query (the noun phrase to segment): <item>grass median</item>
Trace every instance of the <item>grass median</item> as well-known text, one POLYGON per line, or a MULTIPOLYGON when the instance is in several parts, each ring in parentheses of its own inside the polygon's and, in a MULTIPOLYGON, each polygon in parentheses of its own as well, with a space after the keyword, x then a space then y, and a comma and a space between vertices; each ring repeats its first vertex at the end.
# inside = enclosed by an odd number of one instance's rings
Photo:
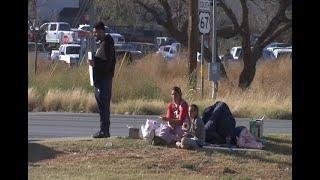
POLYGON ((228 152, 209 150, 186 150, 149 145, 143 140, 130 139, 123 137, 114 137, 107 139, 95 139, 67 141, 51 141, 36 143, 29 143, 28 174, 28 179, 196 179, 292 179, 292 135, 266 135, 267 143, 265 150, 260 152, 228 152))
MULTIPOLYGON (((292 111, 292 63, 291 59, 283 59, 267 62, 259 61, 256 67, 256 75, 249 89, 243 91, 237 86, 240 73, 243 66, 241 62, 231 62, 225 64, 228 80, 220 81, 217 99, 214 100, 210 98, 211 90, 211 82, 207 80, 207 64, 205 64, 204 71, 204 99, 201 98, 200 83, 200 64, 198 64, 197 71, 197 89, 191 91, 188 86, 188 78, 187 74, 188 66, 186 55, 182 54, 179 58, 171 62, 167 62, 161 57, 154 55, 149 55, 129 65, 125 63, 121 66, 117 62, 113 84, 111 112, 115 114, 142 114, 146 115, 153 114, 164 114, 166 109, 166 104, 170 102, 170 89, 174 86, 182 87, 183 97, 189 104, 194 103, 198 104, 201 112, 206 107, 213 104, 218 100, 226 102, 236 117, 260 117, 264 115, 268 118, 287 119, 291 119, 292 111)), ((29 111, 58 111, 81 112, 97 112, 97 106, 94 99, 93 88, 89 84, 88 66, 84 63, 77 67, 71 68, 62 63, 40 60, 38 64, 38 74, 34 74, 34 64, 29 57, 28 86, 28 107, 29 111)))

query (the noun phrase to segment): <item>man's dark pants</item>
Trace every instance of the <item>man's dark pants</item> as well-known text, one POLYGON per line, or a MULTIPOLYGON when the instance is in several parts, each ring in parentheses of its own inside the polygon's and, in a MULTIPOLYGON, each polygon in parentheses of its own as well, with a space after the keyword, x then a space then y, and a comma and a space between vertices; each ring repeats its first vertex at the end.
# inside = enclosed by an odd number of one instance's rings
POLYGON ((99 110, 100 118, 100 131, 106 132, 109 133, 110 123, 110 105, 112 89, 112 78, 108 78, 110 79, 105 79, 95 83, 95 96, 99 110))

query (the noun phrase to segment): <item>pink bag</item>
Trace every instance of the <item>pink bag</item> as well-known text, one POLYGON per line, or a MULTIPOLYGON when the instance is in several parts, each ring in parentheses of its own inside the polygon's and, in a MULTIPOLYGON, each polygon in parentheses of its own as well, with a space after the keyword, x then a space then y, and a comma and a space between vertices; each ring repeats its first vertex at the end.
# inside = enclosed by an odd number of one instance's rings
POLYGON ((257 141, 257 140, 250 132, 247 128, 244 128, 239 135, 240 136, 235 138, 237 138, 237 143, 238 147, 244 148, 261 149, 264 147, 262 143, 257 141))

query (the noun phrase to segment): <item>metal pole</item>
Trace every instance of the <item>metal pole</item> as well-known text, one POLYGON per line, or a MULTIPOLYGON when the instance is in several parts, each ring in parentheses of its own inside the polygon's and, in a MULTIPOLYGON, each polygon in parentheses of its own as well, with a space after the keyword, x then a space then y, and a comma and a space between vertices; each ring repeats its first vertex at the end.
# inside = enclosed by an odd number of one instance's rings
MULTIPOLYGON (((37 53, 38 51, 37 48, 38 50, 37 45, 37 36, 36 38, 37 34, 35 37, 35 75, 37 72, 37 53)), ((36 34, 35 32, 34 34, 36 34)), ((35 31, 35 30, 34 29, 34 31, 35 31)))
POLYGON ((33 26, 33 32, 35 43, 35 64, 34 67, 35 65, 34 69, 36 75, 37 72, 37 52, 38 52, 37 48, 38 50, 37 45, 37 36, 36 32, 37 20, 37 9, 36 4, 37 4, 36 0, 33 1, 34 19, 35 18, 33 26))
MULTIPOLYGON (((216 57, 217 55, 216 48, 217 50, 216 45, 217 45, 216 42, 217 39, 215 38, 217 37, 216 34, 216 0, 213 0, 213 4, 212 21, 213 25, 212 26, 212 57, 213 69, 217 69, 215 67, 217 64, 216 57)), ((212 97, 213 99, 216 95, 218 86, 218 82, 217 78, 213 78, 216 79, 212 81, 212 87, 213 85, 212 93, 212 97)))
MULTIPOLYGON (((91 29, 90 29, 92 33, 94 23, 93 10, 93 0, 91 0, 90 3, 90 13, 89 17, 90 25, 91 29)), ((94 51, 94 41, 93 34, 91 34, 90 39, 90 49, 93 54, 94 51)))
POLYGON ((201 98, 203 98, 204 90, 203 74, 203 33, 201 36, 201 98))
POLYGON ((216 47, 216 42, 215 44, 216 38, 216 25, 215 21, 216 17, 215 19, 215 14, 216 0, 213 0, 213 6, 212 10, 213 8, 212 17, 212 63, 215 63, 216 61, 216 51, 215 53, 216 47))

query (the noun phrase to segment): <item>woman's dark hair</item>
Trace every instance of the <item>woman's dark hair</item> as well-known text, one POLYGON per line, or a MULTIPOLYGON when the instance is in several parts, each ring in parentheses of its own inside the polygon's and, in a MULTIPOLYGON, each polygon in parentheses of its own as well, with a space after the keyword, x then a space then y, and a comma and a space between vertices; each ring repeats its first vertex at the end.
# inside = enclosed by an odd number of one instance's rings
POLYGON ((197 112, 197 117, 199 117, 199 109, 197 105, 193 104, 192 104, 189 106, 197 112))
POLYGON ((95 28, 97 30, 101 30, 105 31, 105 26, 103 22, 101 21, 97 22, 96 24, 94 24, 93 28, 95 28))
POLYGON ((180 88, 176 86, 175 86, 171 89, 174 91, 178 93, 180 97, 182 97, 182 93, 180 88))

